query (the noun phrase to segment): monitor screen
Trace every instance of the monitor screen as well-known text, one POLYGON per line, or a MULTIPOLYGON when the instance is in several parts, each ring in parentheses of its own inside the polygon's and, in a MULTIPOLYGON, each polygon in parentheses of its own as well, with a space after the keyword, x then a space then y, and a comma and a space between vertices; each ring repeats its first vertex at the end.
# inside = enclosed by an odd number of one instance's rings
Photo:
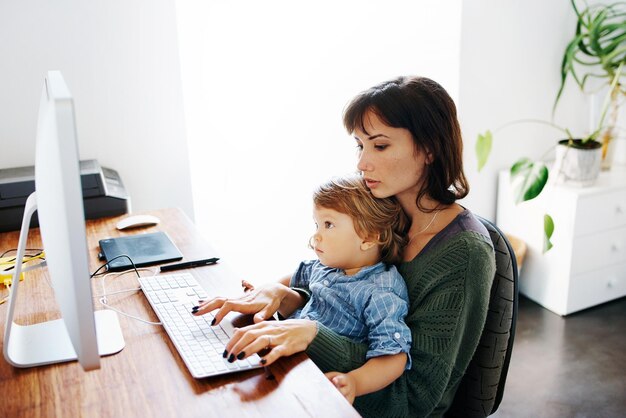
MULTIPOLYGON (((18 248, 17 261, 22 259, 31 216, 36 209, 39 217, 40 232, 45 253, 48 272, 61 313, 62 319, 24 326, 13 323, 13 312, 19 280, 13 280, 4 344, 5 359, 17 367, 27 367, 77 359, 85 370, 99 368, 100 356, 122 350, 124 343, 116 313, 109 310, 94 311, 91 285, 80 173, 73 99, 60 71, 49 71, 45 80, 40 101, 35 158, 35 192, 27 199, 18 248)), ((14 277, 18 277, 22 266, 17 262, 14 277)))

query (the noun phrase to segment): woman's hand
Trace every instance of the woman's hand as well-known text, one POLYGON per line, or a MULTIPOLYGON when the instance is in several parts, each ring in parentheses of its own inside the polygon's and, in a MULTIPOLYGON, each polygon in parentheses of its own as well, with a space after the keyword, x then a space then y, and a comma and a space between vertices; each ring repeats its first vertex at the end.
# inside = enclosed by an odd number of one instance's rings
POLYGON ((227 345, 224 354, 231 362, 236 358, 241 359, 248 357, 253 354, 269 350, 261 359, 261 363, 265 365, 271 364, 279 358, 306 350, 317 334, 317 322, 303 319, 290 319, 282 321, 267 321, 236 329, 231 339, 227 345))
POLYGON ((357 387, 357 383, 355 378, 349 374, 347 374, 336 372, 329 372, 324 374, 334 385, 348 401, 351 405, 353 403, 356 395, 357 387))
MULTIPOLYGON (((197 315, 201 315, 219 309, 215 314, 215 320, 213 325, 219 324, 222 319, 230 312, 233 311, 245 314, 254 314, 254 322, 257 323, 272 317, 278 310, 284 298, 292 291, 286 286, 280 283, 271 283, 260 288, 247 291, 242 297, 230 299, 222 297, 218 297, 206 300, 199 304, 197 311, 192 314, 197 315)), ((245 291, 247 289, 242 282, 245 291)))

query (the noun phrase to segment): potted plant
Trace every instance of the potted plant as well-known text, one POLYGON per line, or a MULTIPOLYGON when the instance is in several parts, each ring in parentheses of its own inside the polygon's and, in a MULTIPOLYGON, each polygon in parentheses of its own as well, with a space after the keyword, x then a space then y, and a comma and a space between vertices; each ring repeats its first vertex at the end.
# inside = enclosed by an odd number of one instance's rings
POLYGON ((611 163, 610 145, 616 134, 616 126, 620 103, 626 97, 626 93, 621 82, 624 66, 626 62, 626 2, 618 2, 606 5, 602 4, 595 4, 590 6, 585 2, 585 8, 579 9, 575 0, 570 0, 577 17, 575 34, 565 49, 561 67, 561 83, 554 103, 553 114, 559 101, 567 80, 571 76, 577 83, 581 91, 585 91, 589 80, 593 78, 600 80, 601 88, 608 87, 608 91, 600 118, 599 126, 603 126, 608 111, 609 117, 608 122, 601 134, 602 152, 602 167, 608 169, 611 163))
MULTIPOLYGON (((601 113, 596 129, 589 134, 577 138, 566 128, 561 127, 552 122, 530 119, 513 121, 498 128, 495 132, 512 125, 530 122, 544 124, 560 131, 562 135, 557 144, 556 161, 552 168, 556 176, 579 185, 591 185, 599 174, 602 156, 606 154, 609 143, 614 134, 619 97, 625 95, 620 82, 626 57, 626 3, 622 2, 609 5, 598 5, 588 6, 580 11, 573 0, 572 5, 578 18, 574 37, 566 47, 561 67, 561 82, 556 97, 553 109, 553 115, 569 75, 573 76, 583 92, 588 79, 593 77, 607 80, 609 84, 609 92, 601 113), (589 69, 581 77, 579 66, 589 69), (607 122, 606 116, 609 106, 612 114, 607 122), (596 140, 601 136, 606 146, 596 140), (598 67, 601 73, 591 72, 598 67)), ((521 158, 510 167, 511 180, 514 184, 514 196, 517 203, 533 199, 539 195, 548 181, 549 170, 542 158, 536 160, 521 158)), ((489 130, 483 134, 479 134, 476 143, 476 151, 479 172, 484 166, 492 149, 493 135, 489 130)), ((550 214, 544 214, 544 252, 552 247, 550 239, 554 230, 554 223, 550 214)))
MULTIPOLYGON (((563 137, 546 152, 543 156, 535 160, 527 157, 523 157, 514 162, 510 169, 510 178, 513 185, 513 194, 515 201, 519 203, 533 199, 541 193, 548 181, 550 171, 543 158, 556 147, 556 159, 552 169, 558 178, 580 186, 592 185, 600 172, 602 144, 595 139, 603 128, 599 128, 590 134, 576 139, 569 130, 547 121, 531 119, 524 119, 510 122, 498 128, 494 133, 510 126, 523 123, 535 123, 547 125, 561 132, 563 137)), ((480 172, 486 163, 491 152, 493 140, 493 133, 488 129, 484 134, 479 134, 477 140, 475 149, 478 161, 478 171, 480 172)), ((544 241, 543 252, 548 251, 552 246, 550 239, 554 230, 554 222, 550 214, 544 214, 544 241)))

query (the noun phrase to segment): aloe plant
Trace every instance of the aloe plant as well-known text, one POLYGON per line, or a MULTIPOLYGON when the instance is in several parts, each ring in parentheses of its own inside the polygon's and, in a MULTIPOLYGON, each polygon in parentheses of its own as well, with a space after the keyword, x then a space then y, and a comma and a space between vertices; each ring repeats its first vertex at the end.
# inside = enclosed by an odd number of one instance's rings
POLYGON ((577 5, 575 0, 570 0, 577 17, 575 34, 565 49, 561 67, 561 83, 554 103, 553 115, 562 93, 569 75, 575 80, 581 91, 585 91, 587 83, 590 78, 602 79, 609 88, 601 113, 599 126, 603 125, 608 112, 610 118, 602 135, 601 141, 603 145, 603 159, 606 158, 609 143, 613 137, 619 109, 620 98, 626 96, 626 92, 623 88, 621 81, 624 75, 622 71, 626 62, 626 2, 618 2, 606 5, 602 4, 589 5, 584 1, 585 6, 582 10, 577 5))
MULTIPOLYGON (((553 108, 553 115, 564 89, 567 80, 570 75, 584 92, 589 78, 603 78, 609 87, 596 130, 581 138, 583 143, 597 139, 601 134, 603 147, 603 158, 605 158, 609 142, 614 134, 620 97, 626 95, 621 82, 626 61, 626 2, 618 2, 607 5, 597 4, 580 9, 574 0, 570 0, 577 17, 576 29, 573 38, 566 46, 560 70, 561 80, 553 108), (605 119, 610 108, 609 121, 605 119)), ((516 185, 513 191, 516 203, 530 200, 540 195, 549 178, 549 171, 542 158, 534 160, 525 157, 516 161, 510 168, 511 179, 516 185)), ((478 162, 478 171, 481 171, 487 162, 492 149, 494 137, 492 131, 488 130, 478 135, 475 149, 478 162)), ((494 131, 494 133, 511 125, 530 122, 548 125, 560 131, 573 143, 573 137, 570 131, 551 122, 532 119, 525 119, 507 123, 494 131)), ((544 253, 553 247, 550 240, 555 228, 553 220, 549 214, 544 214, 544 253)))

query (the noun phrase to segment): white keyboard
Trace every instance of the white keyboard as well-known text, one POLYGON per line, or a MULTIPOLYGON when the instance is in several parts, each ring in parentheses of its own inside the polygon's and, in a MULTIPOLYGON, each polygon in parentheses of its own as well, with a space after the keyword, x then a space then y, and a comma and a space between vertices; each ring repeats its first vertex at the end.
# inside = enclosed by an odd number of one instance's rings
POLYGON ((192 316, 191 311, 192 307, 198 304, 198 300, 208 298, 207 294, 192 275, 188 273, 172 274, 139 278, 140 286, 190 372, 194 378, 200 378, 262 367, 260 359, 256 354, 247 358, 230 363, 222 357, 225 347, 234 329, 227 316, 218 326, 210 326, 214 316, 210 313, 200 316, 192 316))

